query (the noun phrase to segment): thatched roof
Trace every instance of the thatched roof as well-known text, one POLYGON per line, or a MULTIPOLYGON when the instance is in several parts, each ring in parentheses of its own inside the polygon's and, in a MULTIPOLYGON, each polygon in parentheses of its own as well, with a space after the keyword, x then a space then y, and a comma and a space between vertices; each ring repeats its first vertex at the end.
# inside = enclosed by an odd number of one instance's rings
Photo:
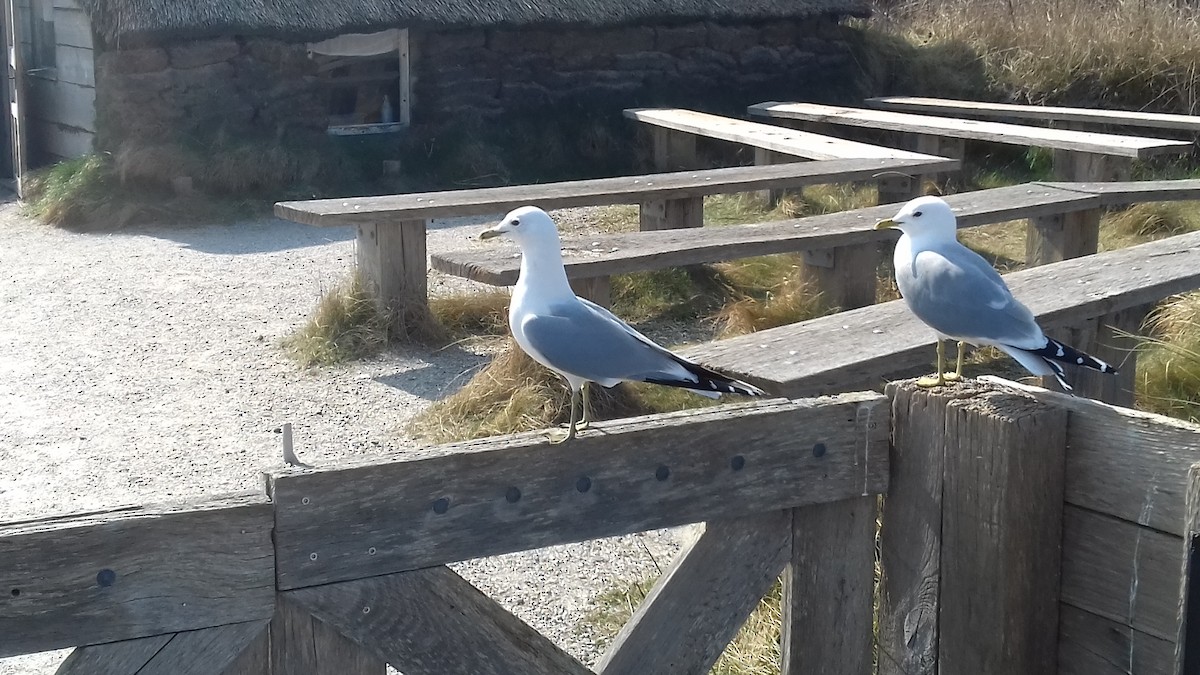
POLYGON ((258 36, 312 40, 350 32, 365 32, 392 27, 437 27, 524 26, 538 24, 567 24, 597 26, 702 20, 724 21, 758 21, 828 14, 866 16, 869 0, 77 0, 92 19, 95 30, 109 44, 232 35, 258 36))

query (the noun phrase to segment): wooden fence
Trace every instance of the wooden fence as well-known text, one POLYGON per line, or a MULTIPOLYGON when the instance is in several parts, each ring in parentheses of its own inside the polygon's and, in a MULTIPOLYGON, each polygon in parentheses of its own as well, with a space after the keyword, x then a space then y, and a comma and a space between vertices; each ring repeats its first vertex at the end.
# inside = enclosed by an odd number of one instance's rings
MULTIPOLYGON (((404 673, 705 673, 776 578, 784 577, 781 673, 1100 673, 1169 673, 1197 652, 1181 648, 1188 608, 1182 591, 1200 500, 1187 501, 1189 467, 1200 457, 1200 428, 1163 418, 1016 385, 974 382, 934 391, 893 383, 885 396, 871 392, 793 401, 783 399, 596 424, 595 430, 562 448, 531 434, 460 443, 314 469, 292 468, 267 475, 267 493, 180 507, 141 507, 0 525, 0 657, 75 646, 58 673, 381 674, 388 662, 404 673), (702 521, 705 531, 672 564, 600 661, 589 669, 445 566, 461 560, 702 521), (877 497, 886 492, 879 531, 877 497)), ((1200 470, 1191 489, 1200 496, 1200 470)))

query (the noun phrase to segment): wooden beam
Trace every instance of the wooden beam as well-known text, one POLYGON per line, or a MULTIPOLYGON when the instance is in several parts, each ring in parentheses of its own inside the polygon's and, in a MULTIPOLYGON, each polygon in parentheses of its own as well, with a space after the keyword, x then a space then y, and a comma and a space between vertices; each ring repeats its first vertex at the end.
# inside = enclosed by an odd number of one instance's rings
POLYGON ((744 518, 709 521, 703 534, 688 551, 677 558, 616 637, 595 668, 602 675, 646 675, 708 672, 753 610, 775 582, 791 555, 791 511, 785 510, 744 518))
POLYGON ((269 632, 269 649, 272 675, 288 675, 294 673, 304 673, 312 675, 384 675, 386 668, 384 660, 359 645, 322 621, 313 616, 309 609, 289 594, 280 594, 275 615, 271 622, 269 632))
POLYGON ((250 621, 127 641, 95 645, 76 649, 61 665, 55 675, 93 675, 100 672, 106 675, 226 675, 229 668, 239 662, 239 657, 257 641, 266 628, 267 621, 250 621))
POLYGON ((1104 207, 1152 201, 1176 201, 1200 199, 1200 179, 1182 180, 1137 181, 1104 183, 1096 182, 1040 182, 1036 185, 1096 195, 1100 200, 1098 205, 1104 207))
POLYGON ((398 329, 405 334, 420 331, 431 322, 428 306, 426 238, 426 221, 412 220, 393 226, 363 224, 358 226, 356 248, 357 270, 366 289, 376 298, 381 310, 390 313, 398 329))
POLYGON ((654 199, 674 199, 769 189, 784 189, 831 182, 869 180, 883 170, 913 173, 954 170, 960 164, 955 160, 940 158, 862 158, 688 171, 540 184, 382 196, 282 202, 275 204, 275 214, 279 217, 314 226, 367 225, 394 225, 413 220, 452 216, 492 215, 532 203, 548 210, 582 206, 599 206, 615 204, 635 204, 654 199))
POLYGON ((1064 510, 1062 582, 1062 602, 1172 643, 1178 635, 1178 602, 1181 585, 1181 555, 1184 545, 1179 537, 1069 505, 1064 510))
POLYGON ((1057 647, 1059 580, 1067 412, 1002 389, 982 388, 966 399, 960 388, 942 395, 951 397, 944 420, 928 422, 944 430, 944 470, 938 654, 938 673, 952 674, 1045 672, 1056 661, 1057 647))
POLYGON ((968 116, 1004 117, 1052 121, 1062 120, 1104 125, 1132 126, 1196 131, 1200 131, 1200 120, 1199 116, 1134 111, 1054 106, 1010 104, 921 97, 894 96, 864 99, 869 107, 906 111, 911 111, 968 116))
POLYGON ((274 605, 274 562, 271 535, 273 516, 271 505, 260 495, 234 497, 196 505, 136 508, 0 525, 0 653, 5 656, 135 638, 270 617, 274 605))
POLYGON ((442 675, 446 674, 499 675, 518 673, 533 675, 592 675, 586 667, 449 569, 441 566, 402 573, 303 589, 284 594, 289 599, 307 608, 317 617, 407 675, 442 675))
POLYGON ((440 446, 422 451, 423 458, 281 471, 270 477, 276 508, 277 581, 282 589, 364 577, 569 542, 880 493, 886 485, 887 411, 884 396, 862 392, 819 401, 775 401, 741 404, 601 423, 564 446, 548 446, 541 432, 440 446))
POLYGON ((1057 662, 1059 675, 1172 675, 1173 643, 1130 628, 1121 624, 1063 603, 1060 608, 1059 652, 1057 662))
POLYGON ((872 651, 874 640, 874 591, 877 497, 869 496, 849 500, 800 508, 792 510, 792 556, 783 576, 781 645, 781 675, 805 675, 811 673, 839 673, 843 675, 868 675, 873 672, 872 651))

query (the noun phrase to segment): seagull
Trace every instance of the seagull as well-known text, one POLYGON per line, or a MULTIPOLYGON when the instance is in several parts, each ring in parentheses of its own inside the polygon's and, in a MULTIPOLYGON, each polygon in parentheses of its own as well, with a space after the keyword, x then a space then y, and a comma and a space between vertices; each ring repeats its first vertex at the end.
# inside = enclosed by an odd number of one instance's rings
POLYGON ((588 383, 596 383, 607 388, 624 381, 638 381, 683 388, 706 397, 717 398, 725 392, 751 396, 764 396, 765 392, 755 386, 723 375, 684 358, 658 345, 601 306, 576 296, 568 283, 556 224, 546 212, 534 206, 524 206, 511 211, 495 226, 481 233, 480 240, 504 236, 516 241, 522 252, 521 267, 509 309, 509 326, 517 343, 531 358, 566 379, 571 391, 570 421, 565 436, 550 435, 552 443, 561 443, 573 438, 590 423, 588 383), (577 424, 576 408, 582 391, 582 420, 577 424))
POLYGON ((897 228, 903 233, 896 245, 894 253, 895 279, 909 310, 937 333, 937 374, 918 379, 917 385, 925 387, 939 386, 962 378, 964 343, 993 346, 1009 355, 1035 376, 1053 375, 1065 391, 1072 391, 1061 363, 1087 367, 1103 373, 1117 373, 1111 365, 1046 336, 1029 309, 1015 298, 997 271, 982 257, 957 241, 956 218, 948 204, 937 196, 924 196, 905 203, 895 217, 877 222, 875 229, 897 228), (946 373, 943 339, 958 340, 957 366, 953 373, 946 373))

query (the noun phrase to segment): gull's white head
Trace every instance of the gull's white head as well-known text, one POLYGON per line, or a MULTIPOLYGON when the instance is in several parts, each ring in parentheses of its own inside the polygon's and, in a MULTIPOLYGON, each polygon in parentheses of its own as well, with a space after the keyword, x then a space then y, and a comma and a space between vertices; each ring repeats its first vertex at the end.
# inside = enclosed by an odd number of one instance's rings
POLYGON ((532 206, 523 206, 511 211, 496 225, 480 234, 480 239, 488 239, 496 237, 505 236, 515 240, 523 249, 527 244, 549 242, 557 249, 558 245, 558 234, 557 227, 552 218, 542 209, 532 206))
POLYGON ((875 229, 895 228, 912 237, 952 240, 956 238, 956 217, 948 204, 937 196, 923 196, 905 203, 893 218, 880 221, 876 224, 875 229))

